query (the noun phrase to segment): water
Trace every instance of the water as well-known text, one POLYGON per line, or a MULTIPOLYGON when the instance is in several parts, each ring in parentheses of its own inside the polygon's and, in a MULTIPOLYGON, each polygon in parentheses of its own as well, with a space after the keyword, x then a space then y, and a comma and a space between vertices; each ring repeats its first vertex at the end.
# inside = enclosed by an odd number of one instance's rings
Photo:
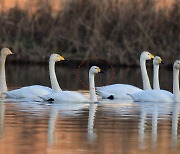
MULTIPOLYGON (((180 104, 158 103, 136 103, 122 102, 120 99, 115 101, 104 101, 94 104, 74 104, 70 103, 54 104, 45 104, 34 102, 0 101, 0 154, 18 154, 22 153, 45 154, 45 153, 52 154, 60 153, 67 154, 84 154, 89 153, 100 154, 135 153, 180 153, 180 130, 179 128, 180 124, 178 123, 180 115, 180 104)), ((6 67, 7 73, 7 82, 10 89, 27 85, 36 84, 49 85, 48 66, 21 66, 17 65, 13 66, 10 65, 6 67)), ((60 85, 64 89, 77 90, 88 96, 88 88, 81 84, 77 76, 77 71, 76 67, 69 66, 65 67, 57 66, 57 73, 60 85)), ((125 69, 114 68, 115 70, 115 76, 112 83, 129 83, 137 86, 142 87, 140 72, 140 70, 135 68, 125 69)), ((171 70, 162 69, 161 74, 161 84, 163 89, 172 89, 172 79, 171 70)), ((106 84, 111 77, 111 69, 107 69, 105 75, 96 75, 96 85, 100 86, 106 84)), ((83 82, 88 82, 87 69, 83 68, 80 73, 80 77, 83 82)))

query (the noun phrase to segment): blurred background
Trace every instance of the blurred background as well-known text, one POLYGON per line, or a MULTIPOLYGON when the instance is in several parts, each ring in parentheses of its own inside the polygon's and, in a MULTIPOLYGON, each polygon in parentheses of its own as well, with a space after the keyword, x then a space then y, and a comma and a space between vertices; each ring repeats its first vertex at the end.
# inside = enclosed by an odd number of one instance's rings
POLYGON ((9 47, 17 55, 9 60, 16 62, 37 63, 46 62, 50 54, 54 52, 59 53, 65 57, 78 62, 90 57, 98 56, 106 59, 117 65, 125 65, 130 66, 139 64, 139 55, 143 50, 147 50, 151 52, 155 55, 160 55, 164 60, 166 65, 172 65, 174 61, 179 58, 180 52, 180 0, 30 0, 0 0, 0 48, 5 47, 9 47))

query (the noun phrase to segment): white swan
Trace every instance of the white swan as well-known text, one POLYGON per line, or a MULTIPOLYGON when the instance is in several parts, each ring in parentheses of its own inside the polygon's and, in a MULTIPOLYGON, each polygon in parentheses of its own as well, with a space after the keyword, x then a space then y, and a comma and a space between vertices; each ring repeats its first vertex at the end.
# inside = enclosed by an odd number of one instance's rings
POLYGON ((39 97, 46 101, 63 102, 97 102, 97 99, 95 91, 95 87, 94 78, 95 74, 102 72, 100 68, 96 66, 92 66, 89 71, 89 87, 90 95, 90 99, 88 99, 83 95, 77 92, 71 91, 65 91, 54 93, 47 95, 39 97))
MULTIPOLYGON (((97 91, 98 95, 102 96, 102 98, 117 99, 127 99, 131 98, 126 94, 129 94, 142 91, 143 90, 139 88, 131 85, 125 84, 112 84, 114 85, 110 85, 102 87, 97 87, 97 91)), ((144 51, 141 53, 140 60, 140 64, 142 76, 143 84, 143 88, 144 90, 149 89, 151 89, 151 87, 149 79, 146 68, 146 60, 149 60, 155 57, 150 53, 146 51, 144 51)))
POLYGON ((4 92, 8 91, 7 90, 6 78, 5 71, 5 64, 7 55, 12 55, 13 53, 7 48, 2 48, 1 52, 0 63, 0 95, 2 96, 4 92))
MULTIPOLYGON (((55 62, 63 60, 66 60, 63 57, 57 54, 53 54, 50 56, 49 63, 49 69, 51 85, 52 89, 48 87, 39 85, 36 85, 28 86, 13 90, 5 92, 3 93, 9 98, 16 98, 20 99, 25 98, 36 99, 34 100, 39 99, 39 96, 41 96, 49 94, 53 92, 57 92, 62 91, 58 83, 55 72, 55 62)), ((2 69, 4 70, 4 66, 2 69)))
POLYGON ((179 83, 179 74, 180 64, 180 60, 176 60, 174 63, 173 68, 173 95, 171 92, 164 90, 145 90, 141 92, 130 94, 130 95, 135 102, 180 102, 180 98, 179 83))

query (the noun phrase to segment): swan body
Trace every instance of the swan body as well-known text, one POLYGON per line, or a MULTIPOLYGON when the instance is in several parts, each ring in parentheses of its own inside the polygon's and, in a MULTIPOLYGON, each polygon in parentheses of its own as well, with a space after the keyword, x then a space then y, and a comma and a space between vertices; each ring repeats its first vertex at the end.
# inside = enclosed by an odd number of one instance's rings
POLYGON ((46 101, 63 102, 72 102, 76 103, 89 102, 89 100, 83 95, 77 92, 73 91, 61 91, 63 92, 58 92, 43 96, 41 98, 46 101))
POLYGON ((36 99, 34 100, 39 99, 40 96, 46 95, 51 93, 54 92, 62 91, 57 81, 56 75, 55 72, 55 62, 63 60, 66 60, 63 57, 57 54, 53 54, 50 56, 49 63, 49 68, 50 78, 52 89, 48 87, 39 85, 36 85, 28 86, 13 90, 5 92, 5 95, 9 98, 18 98, 20 99, 25 98, 36 99))
POLYGON ((164 103, 172 102, 174 101, 173 96, 174 95, 170 92, 165 90, 144 90, 144 91, 136 93, 130 94, 129 94, 135 102, 166 102, 164 103))
POLYGON ((129 94, 134 101, 137 102, 180 102, 180 98, 179 83, 179 74, 180 64, 180 60, 176 60, 173 66, 173 95, 171 92, 164 90, 145 90, 141 92, 130 94, 129 94))
POLYGON ((7 86, 6 82, 5 67, 6 58, 9 54, 10 55, 14 54, 7 48, 2 48, 1 50, 0 65, 0 91, 1 97, 5 91, 6 93, 7 91, 7 86))
MULTIPOLYGON (((142 91, 143 90, 139 88, 131 85, 125 84, 113 84, 115 85, 110 85, 102 87, 97 87, 97 91, 98 95, 99 95, 103 98, 114 99, 130 99, 130 97, 126 94, 129 94, 142 91)), ((151 89, 151 87, 149 79, 146 68, 146 60, 149 60, 155 57, 150 53, 146 51, 143 51, 141 54, 140 59, 140 63, 142 76, 143 82, 143 88, 144 90, 149 89, 151 89)))
POLYGON ((62 102, 78 102, 76 103, 83 102, 97 102, 97 97, 95 91, 95 87, 94 78, 95 74, 99 73, 101 72, 100 68, 96 66, 92 66, 89 71, 89 85, 90 95, 90 99, 88 99, 83 95, 77 92, 71 91, 64 91, 58 92, 43 96, 39 97, 45 101, 62 102))
POLYGON ((8 98, 14 98, 18 99, 27 98, 33 98, 37 96, 37 97, 40 96, 49 94, 53 92, 54 91, 50 88, 45 86, 38 85, 34 85, 32 86, 28 86, 20 88, 15 90, 11 90, 11 91, 4 93, 6 94, 8 98))
POLYGON ((103 98, 114 99, 112 98, 117 99, 130 99, 130 96, 126 94, 130 93, 134 93, 142 91, 143 90, 139 88, 131 85, 123 84, 114 84, 112 85, 111 85, 103 87, 97 87, 98 93, 103 98))

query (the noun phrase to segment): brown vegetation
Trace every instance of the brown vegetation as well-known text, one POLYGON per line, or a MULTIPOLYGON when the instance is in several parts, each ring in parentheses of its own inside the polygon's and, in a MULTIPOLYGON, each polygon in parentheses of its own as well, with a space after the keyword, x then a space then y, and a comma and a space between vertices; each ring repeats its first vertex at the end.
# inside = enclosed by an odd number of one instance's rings
POLYGON ((31 15, 30 11, 21 9, 17 6, 0 14, 0 47, 6 46, 11 47, 16 54, 15 61, 22 61, 41 62, 45 61, 51 52, 58 52, 70 59, 79 61, 92 56, 99 56, 108 60, 115 64, 135 65, 139 63, 139 55, 141 51, 148 50, 157 55, 161 55, 166 64, 172 64, 174 60, 179 58, 180 44, 180 0, 175 0, 174 3, 167 9, 161 7, 157 9, 155 0, 96 0, 66 0, 54 16, 52 5, 46 5, 38 4, 35 12, 31 15))

